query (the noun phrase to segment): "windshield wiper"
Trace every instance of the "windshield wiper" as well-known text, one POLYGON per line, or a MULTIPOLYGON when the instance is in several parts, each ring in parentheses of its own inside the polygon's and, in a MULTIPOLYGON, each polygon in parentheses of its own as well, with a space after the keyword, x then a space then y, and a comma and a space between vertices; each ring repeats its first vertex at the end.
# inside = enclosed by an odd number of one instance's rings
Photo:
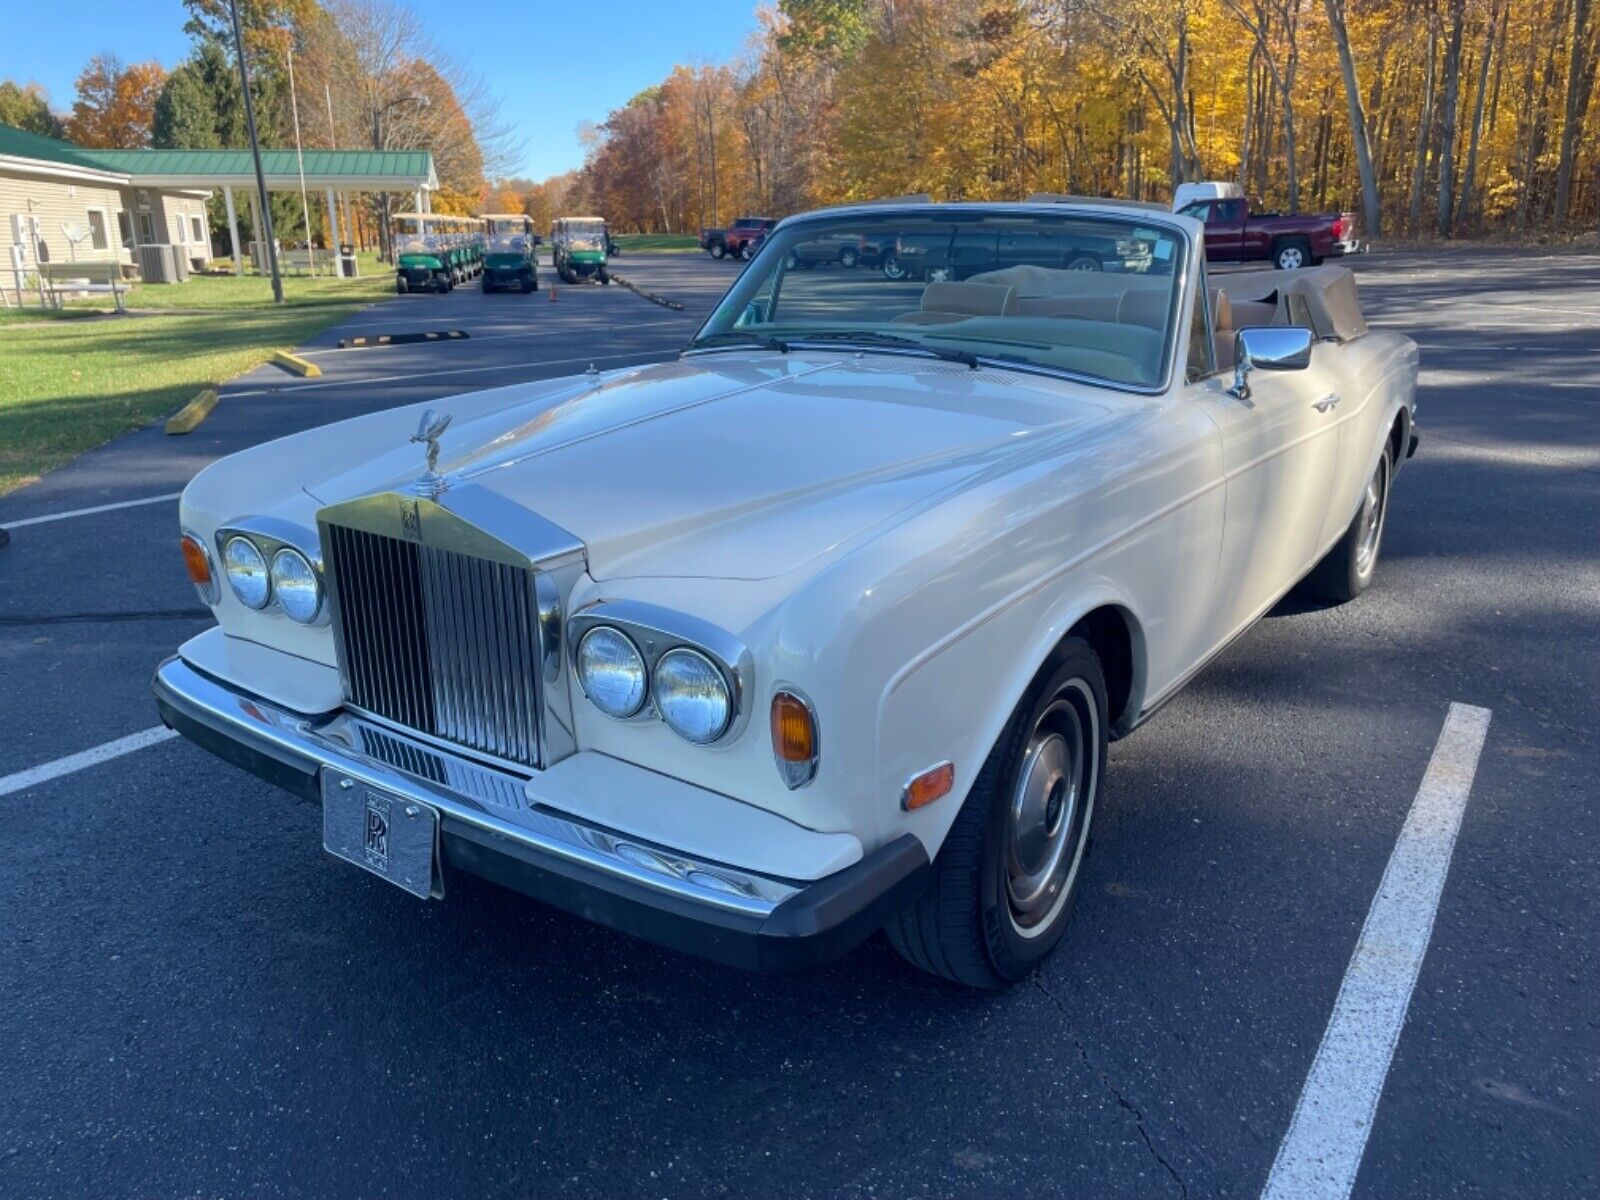
POLYGON ((796 339, 796 343, 821 341, 826 342, 857 343, 872 346, 886 345, 909 348, 939 359, 961 363, 974 370, 979 368, 979 358, 970 352, 933 346, 913 338, 873 331, 827 331, 819 333, 808 333, 796 339))
POLYGON ((688 349, 698 349, 731 342, 740 343, 747 343, 757 348, 782 353, 789 353, 789 343, 773 336, 742 330, 728 330, 692 340, 688 345, 688 349))

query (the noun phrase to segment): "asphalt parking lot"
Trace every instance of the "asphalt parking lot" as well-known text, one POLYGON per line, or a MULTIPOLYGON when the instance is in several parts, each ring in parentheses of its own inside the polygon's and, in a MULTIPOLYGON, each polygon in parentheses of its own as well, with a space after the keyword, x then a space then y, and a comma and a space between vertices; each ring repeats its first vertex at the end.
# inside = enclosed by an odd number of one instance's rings
POLYGON ((1158 718, 1116 747, 1074 924, 1037 977, 999 997, 963 993, 905 966, 879 937, 828 970, 794 977, 748 977, 655 949, 466 878, 430 905, 323 855, 319 812, 159 732, 148 681, 157 662, 208 623, 180 569, 172 494, 205 462, 268 437, 431 396, 665 358, 688 338, 738 268, 697 255, 623 258, 620 273, 686 306, 675 313, 617 287, 395 298, 306 346, 325 375, 305 381, 267 367, 229 384, 213 417, 185 439, 146 430, 122 438, 0 502, 0 682, 0 1079, 0 1195, 73 1195, 1258 1196, 1298 1105, 1359 937, 1453 702, 1492 713, 1422 967, 1354 1183, 1357 1196, 1571 1196, 1600 1194, 1600 667, 1600 256, 1453 250, 1432 256, 1374 255, 1357 263, 1368 317, 1421 343, 1421 453, 1398 478, 1376 586, 1352 605, 1326 611, 1287 602, 1201 674, 1158 718), (461 341, 338 351, 339 337, 433 328, 467 330, 461 341))

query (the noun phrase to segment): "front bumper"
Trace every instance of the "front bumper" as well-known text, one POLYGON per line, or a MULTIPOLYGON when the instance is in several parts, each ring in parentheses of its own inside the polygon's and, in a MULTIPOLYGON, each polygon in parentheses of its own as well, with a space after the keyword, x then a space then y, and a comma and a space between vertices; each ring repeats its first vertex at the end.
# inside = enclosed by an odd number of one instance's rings
POLYGON ((439 811, 441 870, 472 873, 602 924, 692 954, 753 971, 795 970, 825 962, 853 948, 917 895, 926 884, 930 864, 920 841, 907 833, 846 868, 809 884, 693 860, 670 848, 643 843, 537 805, 508 819, 503 799, 521 796, 522 779, 342 713, 319 717, 292 713, 227 686, 174 656, 159 667, 152 686, 163 723, 214 754, 302 797, 320 802, 324 770, 430 806, 439 811))

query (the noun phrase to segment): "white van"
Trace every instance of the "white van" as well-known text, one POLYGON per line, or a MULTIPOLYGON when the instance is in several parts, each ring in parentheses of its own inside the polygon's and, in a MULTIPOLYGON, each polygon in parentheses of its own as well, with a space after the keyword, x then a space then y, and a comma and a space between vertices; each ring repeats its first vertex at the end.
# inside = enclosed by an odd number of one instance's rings
POLYGON ((1243 198, 1244 192, 1240 185, 1232 182, 1214 181, 1198 181, 1179 184, 1175 192, 1171 209, 1176 212, 1197 201, 1243 198))

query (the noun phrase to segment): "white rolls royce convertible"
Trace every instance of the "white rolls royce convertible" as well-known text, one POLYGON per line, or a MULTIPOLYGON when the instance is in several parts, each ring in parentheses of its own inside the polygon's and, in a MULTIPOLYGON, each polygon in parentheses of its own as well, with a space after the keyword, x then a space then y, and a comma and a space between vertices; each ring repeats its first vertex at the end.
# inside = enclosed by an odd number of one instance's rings
POLYGON ((1373 581, 1393 480, 1414 449, 1415 344, 1364 324, 1352 275, 1340 267, 1208 277, 1200 223, 1139 205, 1051 199, 1015 204, 894 203, 827 210, 784 220, 674 362, 486 391, 358 418, 253 448, 203 470, 181 499, 181 556, 217 623, 160 666, 153 688, 165 723, 232 763, 322 804, 325 849, 421 897, 440 897, 458 871, 479 875, 603 924, 726 963, 761 969, 802 967, 842 953, 879 929, 914 964, 973 987, 997 988, 1030 972, 1062 938, 1105 779, 1107 741, 1127 735, 1291 589, 1346 602, 1373 581), (905 249, 898 275, 792 253, 821 241, 905 249))

